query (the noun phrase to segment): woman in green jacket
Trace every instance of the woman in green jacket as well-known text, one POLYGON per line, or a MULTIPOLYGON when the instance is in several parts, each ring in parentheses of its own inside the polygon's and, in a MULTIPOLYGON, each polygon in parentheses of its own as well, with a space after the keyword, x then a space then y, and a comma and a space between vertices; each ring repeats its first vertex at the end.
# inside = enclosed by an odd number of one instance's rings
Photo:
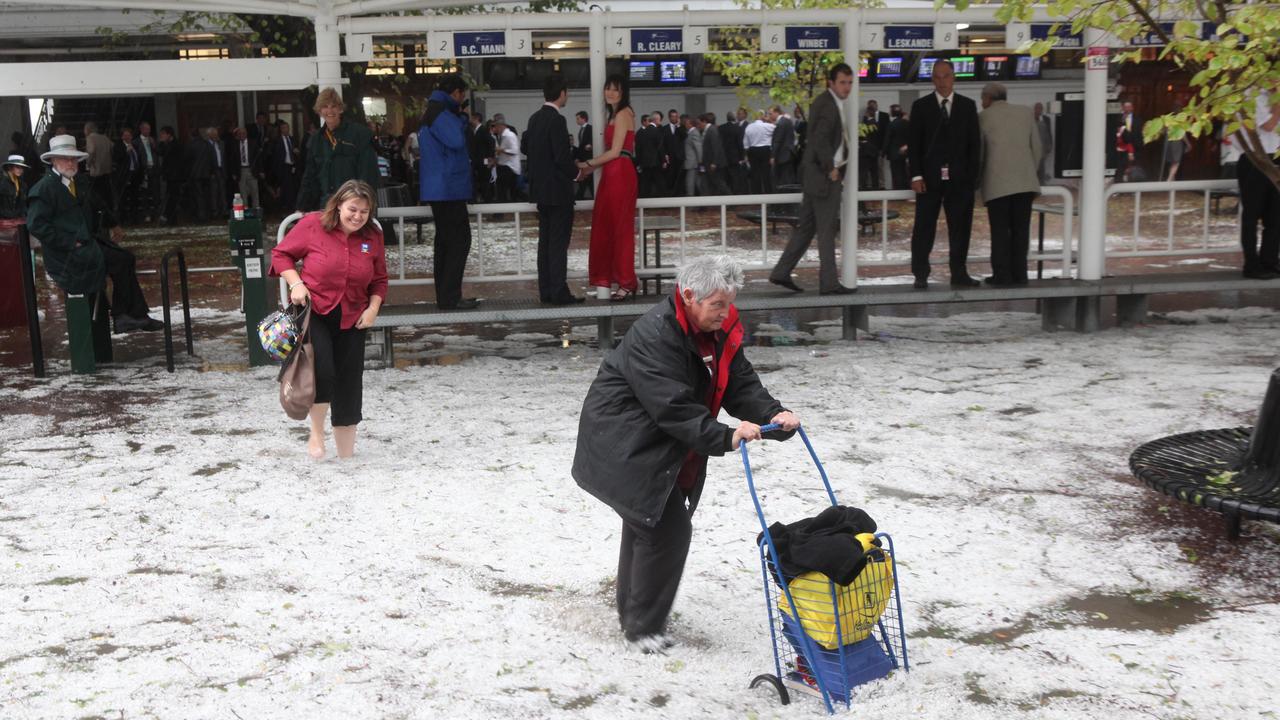
POLYGON ((338 92, 332 88, 326 88, 320 92, 314 107, 323 121, 323 126, 308 143, 306 163, 297 202, 297 210, 305 212, 321 209, 335 190, 348 180, 360 180, 375 188, 381 185, 371 130, 357 123, 343 121, 344 104, 338 92))

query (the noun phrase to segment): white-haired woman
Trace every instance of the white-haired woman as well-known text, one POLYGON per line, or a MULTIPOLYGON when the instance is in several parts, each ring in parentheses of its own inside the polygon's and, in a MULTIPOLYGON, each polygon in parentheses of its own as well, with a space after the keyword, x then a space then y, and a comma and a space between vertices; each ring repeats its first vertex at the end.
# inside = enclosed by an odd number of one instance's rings
POLYGON ((775 436, 783 440, 799 426, 799 420, 766 390, 741 350, 744 333, 732 302, 743 283, 742 269, 725 255, 694 258, 678 270, 675 294, 646 313, 632 326, 615 351, 607 354, 583 404, 572 473, 579 486, 615 510, 623 519, 616 599, 621 628, 627 640, 646 652, 658 651, 670 642, 665 635, 666 621, 679 585, 691 539, 691 517, 703 489, 708 455, 724 455, 743 442, 762 438, 761 425, 773 422, 783 427, 775 436), (717 421, 721 408, 742 420, 735 429, 717 421))

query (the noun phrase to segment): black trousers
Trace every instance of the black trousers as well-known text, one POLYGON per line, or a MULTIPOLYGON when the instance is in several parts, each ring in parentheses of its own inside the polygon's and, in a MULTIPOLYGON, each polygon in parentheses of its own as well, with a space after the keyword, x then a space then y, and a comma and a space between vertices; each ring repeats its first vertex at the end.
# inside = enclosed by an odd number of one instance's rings
POLYGON ((178 220, 178 205, 182 196, 184 183, 180 181, 173 181, 167 180, 163 182, 165 187, 164 196, 164 202, 163 215, 169 225, 176 225, 178 220))
POLYGON ((494 200, 499 203, 508 202, 515 202, 517 199, 516 195, 517 179, 515 171, 510 167, 499 165, 496 169, 496 178, 494 200))
POLYGON ((649 198, 662 197, 666 195, 667 185, 667 178, 661 165, 642 168, 639 177, 639 191, 640 197, 649 198))
POLYGON ((111 300, 111 311, 113 319, 126 316, 134 318, 148 318, 149 309, 138 280, 136 272, 136 259, 132 252, 112 243, 99 243, 104 256, 107 275, 110 279, 112 287, 111 300))
POLYGON ((433 268, 438 308, 451 309, 457 306, 462 297, 462 281, 471 245, 470 216, 465 201, 441 201, 429 203, 433 211, 435 230, 433 268))
POLYGON ((866 190, 881 190, 881 172, 879 155, 872 153, 859 153, 859 189, 866 190))
POLYGON ((621 627, 628 639, 663 632, 680 583, 690 545, 692 531, 691 520, 693 511, 687 507, 684 492, 676 485, 672 490, 658 523, 652 528, 624 518, 616 586, 616 599, 621 627))
POLYGON ((748 186, 750 194, 764 194, 773 192, 771 169, 769 162, 771 155, 771 149, 766 146, 747 148, 747 158, 750 165, 748 186))
POLYGON ((898 155, 890 158, 891 181, 892 185, 891 189, 898 190, 908 189, 910 184, 910 179, 907 173, 907 158, 903 155, 898 155))
POLYGON ((1241 208, 1241 241, 1245 271, 1257 271, 1267 269, 1280 270, 1280 194, 1265 175, 1256 167, 1247 155, 1242 155, 1237 166, 1237 175, 1241 208), (1259 249, 1257 234, 1259 220, 1263 226, 1261 245, 1259 249))
POLYGON ((779 188, 785 185, 794 185, 798 184, 796 168, 796 164, 792 161, 775 164, 772 168, 772 174, 773 188, 779 188))
POLYGON ((315 403, 331 403, 331 422, 334 427, 353 426, 362 421, 362 380, 364 365, 364 351, 367 330, 353 328, 341 330, 342 311, 340 305, 325 315, 312 314, 309 330, 315 358, 316 390, 315 403))
POLYGON ((911 260, 912 274, 918 279, 927 279, 930 273, 929 257, 934 245, 939 210, 945 211, 948 228, 950 272, 953 279, 968 277, 966 265, 970 239, 974 201, 974 192, 971 185, 944 180, 941 191, 920 193, 916 197, 916 215, 912 233, 911 260))
POLYGON ((192 177, 185 185, 186 192, 190 192, 194 200, 196 221, 202 223, 210 219, 212 212, 210 203, 211 193, 211 180, 207 177, 192 177))
POLYGON ((728 184, 733 194, 746 194, 748 191, 747 167, 739 161, 725 168, 728 184))
POLYGON ((547 205, 537 204, 539 220, 539 235, 537 257, 537 268, 540 300, 544 302, 566 301, 572 296, 566 282, 567 268, 567 252, 571 238, 573 219, 573 205, 547 205))
POLYGON ((998 283, 1026 283, 1028 279, 1027 268, 1032 207, 1036 193, 1026 192, 1001 197, 985 201, 991 229, 991 263, 994 280, 998 283))

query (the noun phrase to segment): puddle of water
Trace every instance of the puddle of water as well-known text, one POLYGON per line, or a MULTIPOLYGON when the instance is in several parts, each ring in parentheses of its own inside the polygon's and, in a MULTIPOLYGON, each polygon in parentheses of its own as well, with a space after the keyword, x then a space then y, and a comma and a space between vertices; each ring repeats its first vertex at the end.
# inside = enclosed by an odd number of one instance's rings
POLYGON ((1015 624, 988 632, 963 638, 965 642, 973 644, 1007 644, 1028 633, 1043 629, 1060 629, 1066 627, 1080 627, 1132 631, 1150 631, 1164 634, 1171 633, 1185 626, 1206 621, 1212 617, 1213 605, 1206 601, 1181 593, 1157 593, 1134 592, 1113 594, 1095 593, 1082 597, 1071 598, 1045 615, 1032 614, 1015 624))

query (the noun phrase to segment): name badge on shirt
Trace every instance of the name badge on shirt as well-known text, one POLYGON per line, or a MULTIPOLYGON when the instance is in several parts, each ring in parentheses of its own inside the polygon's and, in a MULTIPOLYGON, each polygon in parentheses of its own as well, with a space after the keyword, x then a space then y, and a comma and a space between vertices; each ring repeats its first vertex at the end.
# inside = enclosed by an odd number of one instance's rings
POLYGON ((369 243, 361 243, 361 252, 367 254, 370 252, 370 247, 369 243))
POLYGON ((941 169, 941 180, 945 181, 949 181, 949 165, 944 165, 941 169))

